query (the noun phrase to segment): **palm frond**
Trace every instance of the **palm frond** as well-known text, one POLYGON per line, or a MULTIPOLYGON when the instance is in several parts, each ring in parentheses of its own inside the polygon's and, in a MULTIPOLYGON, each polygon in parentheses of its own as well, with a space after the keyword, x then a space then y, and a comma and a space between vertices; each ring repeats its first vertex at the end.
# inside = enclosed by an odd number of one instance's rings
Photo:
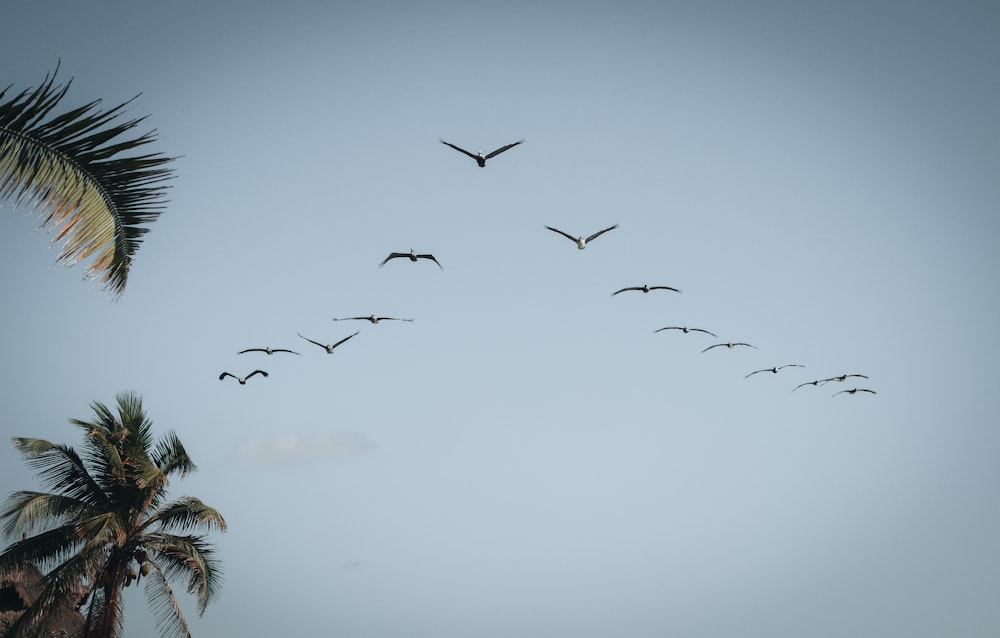
POLYGON ((42 527, 47 523, 61 524, 83 511, 88 506, 79 500, 60 495, 29 491, 17 491, 10 495, 4 508, 0 513, 0 521, 5 521, 2 529, 4 536, 13 537, 20 533, 31 533, 34 529, 42 527))
POLYGON ((145 581, 144 590, 153 612, 157 628, 163 638, 190 638, 191 635, 179 604, 165 575, 156 563, 151 563, 153 569, 145 581))
POLYGON ((74 499, 78 499, 94 506, 106 504, 106 496, 104 492, 88 471, 82 460, 72 447, 54 444, 43 439, 14 437, 12 441, 15 447, 27 459, 29 467, 40 469, 38 476, 44 484, 58 490, 60 494, 74 499))
POLYGON ((146 527, 156 524, 163 530, 189 530, 203 526, 209 531, 216 529, 223 532, 227 529, 226 522, 219 511, 207 505, 195 497, 183 497, 164 506, 150 517, 145 524, 146 527))
POLYGON ((0 201, 12 198, 15 209, 20 204, 44 216, 41 226, 54 231, 53 242, 63 242, 57 262, 69 265, 93 258, 83 275, 88 278, 98 277, 103 287, 117 297, 123 293, 134 254, 148 228, 165 207, 165 181, 174 177, 174 170, 163 166, 174 159, 159 153, 121 155, 155 141, 155 131, 127 139, 120 138, 146 118, 119 120, 130 100, 102 112, 99 99, 56 116, 49 116, 68 91, 72 79, 64 85, 54 85, 59 64, 36 89, 26 89, 3 102, 7 89, 0 91, 0 201))
POLYGON ((188 593, 197 595, 197 607, 199 614, 203 614, 207 606, 218 594, 221 588, 221 569, 214 550, 203 538, 196 536, 180 536, 163 533, 152 533, 145 536, 145 546, 155 554, 155 560, 163 569, 165 576, 169 579, 186 576, 188 593))

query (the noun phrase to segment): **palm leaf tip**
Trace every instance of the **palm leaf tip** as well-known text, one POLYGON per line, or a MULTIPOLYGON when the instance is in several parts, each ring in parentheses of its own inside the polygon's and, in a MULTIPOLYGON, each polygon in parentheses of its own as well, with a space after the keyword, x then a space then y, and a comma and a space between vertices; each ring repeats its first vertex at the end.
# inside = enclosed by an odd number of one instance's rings
POLYGON ((62 244, 56 263, 71 265, 90 259, 83 277, 98 280, 99 285, 117 297, 123 293, 132 262, 150 222, 155 221, 165 207, 166 181, 174 177, 174 170, 165 166, 175 159, 158 153, 127 154, 156 140, 155 130, 133 138, 125 134, 140 124, 144 118, 122 121, 120 117, 131 99, 108 110, 99 109, 100 99, 56 116, 51 113, 68 91, 72 79, 64 85, 54 84, 59 65, 37 88, 24 90, 5 100, 8 88, 0 91, 0 201, 12 200, 14 209, 21 204, 44 217, 40 226, 54 232, 52 242, 62 244))

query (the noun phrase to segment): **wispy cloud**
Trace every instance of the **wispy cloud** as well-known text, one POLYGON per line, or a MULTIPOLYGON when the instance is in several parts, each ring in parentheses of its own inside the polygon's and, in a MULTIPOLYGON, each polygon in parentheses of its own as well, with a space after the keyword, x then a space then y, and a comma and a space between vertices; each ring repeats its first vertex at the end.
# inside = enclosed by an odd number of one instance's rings
POLYGON ((236 453, 237 459, 245 463, 276 466, 298 465, 306 463, 356 458, 375 450, 378 446, 362 434, 354 432, 314 432, 312 433, 286 433, 246 439, 240 443, 236 453))

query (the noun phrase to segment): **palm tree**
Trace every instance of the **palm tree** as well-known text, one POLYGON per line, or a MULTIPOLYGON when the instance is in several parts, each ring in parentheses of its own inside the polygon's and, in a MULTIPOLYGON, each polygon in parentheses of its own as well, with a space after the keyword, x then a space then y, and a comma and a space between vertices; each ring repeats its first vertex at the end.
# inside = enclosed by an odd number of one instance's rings
POLYGON ((96 417, 91 421, 69 420, 84 431, 84 452, 37 438, 12 438, 13 444, 52 492, 19 491, 11 494, 0 516, 7 537, 21 537, 0 554, 0 574, 16 571, 21 565, 38 564, 46 573, 40 595, 11 628, 10 636, 35 636, 47 617, 70 600, 86 615, 84 637, 116 638, 122 634, 122 589, 141 580, 162 637, 191 636, 169 580, 182 579, 189 594, 196 595, 199 614, 203 613, 221 587, 221 571, 212 546, 192 531, 225 531, 227 525, 220 513, 195 497, 184 497, 166 502, 166 489, 171 475, 184 476, 197 469, 173 431, 154 441, 151 423, 142 408, 141 397, 131 391, 117 394, 117 412, 98 402, 91 403, 96 417))
POLYGON ((121 139, 122 135, 139 124, 144 118, 112 123, 132 100, 101 112, 99 99, 59 115, 50 115, 68 91, 72 79, 64 85, 54 85, 57 69, 35 89, 26 89, 4 102, 8 87, 0 89, 0 204, 10 198, 15 208, 22 203, 31 211, 45 215, 41 226, 56 232, 52 242, 63 242, 57 262, 70 265, 94 257, 83 275, 87 278, 99 277, 101 284, 116 297, 123 293, 133 256, 148 229, 142 226, 155 220, 164 207, 165 181, 173 176, 173 170, 163 166, 174 159, 157 153, 121 157, 121 154, 155 141, 155 130, 138 137, 121 139))

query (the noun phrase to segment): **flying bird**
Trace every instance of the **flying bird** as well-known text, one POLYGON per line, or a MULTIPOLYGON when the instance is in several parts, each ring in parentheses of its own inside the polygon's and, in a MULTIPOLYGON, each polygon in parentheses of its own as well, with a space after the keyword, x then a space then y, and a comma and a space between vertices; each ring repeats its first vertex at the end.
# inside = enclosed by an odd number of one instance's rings
POLYGON ((446 145, 472 158, 477 162, 479 167, 485 167, 486 161, 524 142, 524 139, 503 146, 485 155, 481 150, 477 153, 473 153, 447 141, 440 139, 441 143, 446 145))
POLYGON ((701 332, 716 337, 717 335, 707 330, 702 329, 698 328, 692 328, 685 326, 668 326, 656 330, 653 332, 658 332, 666 330, 680 330, 686 334, 690 332, 701 332))
POLYGON ((440 267, 443 271, 443 267, 432 254, 417 254, 412 250, 408 253, 393 252, 378 265, 382 267, 389 261, 396 258, 408 258, 411 262, 415 262, 419 259, 427 259, 432 261, 440 267))
POLYGON ((861 374, 845 374, 820 380, 823 384, 830 381, 842 382, 849 378, 854 377, 858 377, 868 379, 869 377, 865 375, 861 374))
POLYGON ((772 367, 754 371, 744 377, 747 378, 761 372, 771 372, 776 374, 781 369, 788 367, 804 367, 803 365, 797 364, 784 364, 786 365, 772 367))
POLYGON ((363 316, 339 318, 333 318, 332 321, 355 320, 365 320, 369 321, 373 324, 376 324, 384 320, 394 320, 412 322, 413 318, 402 319, 391 317, 380 317, 373 314, 368 316, 363 316))
POLYGON ((239 351, 238 354, 242 354, 250 352, 263 352, 269 355, 279 352, 285 352, 297 355, 300 353, 287 349, 265 347, 267 348, 251 348, 239 351))
POLYGON ((240 385, 245 385, 248 379, 258 374, 260 374, 265 377, 269 376, 267 372, 258 369, 252 372, 244 377, 239 377, 235 375, 228 372, 224 372, 219 375, 219 381, 224 380, 224 378, 228 376, 238 380, 240 385))
POLYGON ((300 337, 326 350, 326 354, 332 354, 334 349, 348 340, 360 333, 357 330, 356 332, 332 344, 325 344, 315 341, 304 336, 299 333, 297 333, 300 337))
POLYGON ((545 227, 551 231, 560 234, 569 239, 577 244, 578 249, 582 250, 586 247, 587 243, 592 241, 601 235, 609 231, 617 228, 619 224, 614 224, 614 225, 599 231, 585 238, 581 236, 579 237, 575 237, 563 231, 546 225, 545 227))
POLYGON ((863 388, 855 388, 848 390, 842 390, 831 396, 836 396, 842 393, 855 394, 859 392, 865 392, 873 394, 878 394, 874 391, 869 389, 863 388))
POLYGON ((736 346, 744 346, 753 348, 758 349, 757 347, 747 343, 739 342, 734 343, 732 342, 723 343, 717 344, 710 346, 702 351, 702 353, 706 352, 714 348, 722 346, 732 349, 736 346))
POLYGON ((793 391, 794 391, 804 386, 809 385, 817 386, 824 382, 825 380, 818 379, 813 381, 807 382, 800 384, 794 388, 793 387, 793 391))
POLYGON ((612 293, 611 296, 614 296, 622 292, 629 291, 640 291, 644 293, 647 293, 652 290, 668 290, 680 293, 680 290, 669 286, 654 286, 645 285, 641 286, 626 287, 612 293))

